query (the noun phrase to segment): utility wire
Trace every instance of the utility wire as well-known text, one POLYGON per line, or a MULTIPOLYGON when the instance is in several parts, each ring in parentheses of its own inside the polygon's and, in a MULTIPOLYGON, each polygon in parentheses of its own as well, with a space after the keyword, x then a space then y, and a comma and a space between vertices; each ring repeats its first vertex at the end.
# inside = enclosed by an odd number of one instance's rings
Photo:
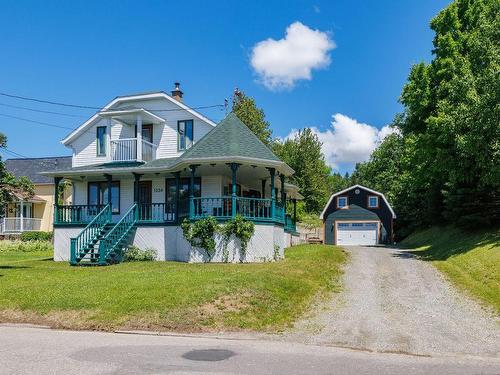
POLYGON ((1 147, 0 150, 0 152, 8 153, 8 154, 24 158, 28 158, 27 156, 23 155, 8 149, 4 147, 1 147))
MULTIPOLYGON (((22 100, 31 101, 47 104, 84 109, 91 109, 99 111, 110 111, 104 109, 101 107, 96 107, 84 105, 71 104, 40 99, 22 96, 1 92, 0 91, 0 95, 3 96, 22 100)), ((212 105, 193 107, 189 107, 192 109, 199 109, 220 108, 224 108, 224 104, 215 104, 217 105, 212 105)), ((147 109, 149 110, 159 112, 181 111, 185 109, 179 108, 174 109, 147 109)))
POLYGON ((19 120, 42 125, 51 127, 63 129, 74 130, 74 128, 70 127, 62 126, 54 124, 43 122, 38 121, 24 118, 16 116, 0 113, 0 116, 19 120))
POLYGON ((65 113, 50 111, 36 109, 27 107, 12 105, 4 103, 0 103, 0 106, 8 107, 18 109, 26 110, 34 112, 35 112, 58 115, 70 117, 81 118, 86 118, 89 116, 82 115, 78 115, 65 113))

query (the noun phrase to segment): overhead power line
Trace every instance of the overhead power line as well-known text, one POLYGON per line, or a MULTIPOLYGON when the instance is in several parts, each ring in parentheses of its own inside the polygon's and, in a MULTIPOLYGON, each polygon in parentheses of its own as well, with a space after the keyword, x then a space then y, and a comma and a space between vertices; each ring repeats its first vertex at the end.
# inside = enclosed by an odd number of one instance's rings
POLYGON ((2 147, 1 149, 0 147, 0 152, 8 153, 9 154, 15 156, 24 158, 28 158, 27 156, 20 154, 14 151, 8 149, 4 147, 2 147))
MULTIPOLYGON (((100 111, 107 111, 100 107, 90 106, 84 105, 65 103, 48 100, 28 97, 1 92, 0 93, 1 96, 23 100, 36 102, 46 104, 68 107, 83 109, 90 109, 100 111)), ((190 107, 190 109, 199 109, 220 108, 224 108, 224 104, 214 104, 216 105, 211 105, 194 107, 190 107)), ((185 109, 180 108, 176 108, 174 109, 147 109, 156 112, 162 112, 181 111, 185 109)))
POLYGON ((4 103, 0 103, 0 106, 31 111, 35 112, 58 115, 70 117, 81 118, 86 118, 89 116, 72 114, 58 112, 42 110, 27 107, 21 106, 12 105, 4 103))
POLYGON ((0 113, 0 116, 19 120, 37 124, 51 127, 63 129, 73 130, 75 128, 63 126, 49 123, 33 120, 20 117, 6 114, 0 113))

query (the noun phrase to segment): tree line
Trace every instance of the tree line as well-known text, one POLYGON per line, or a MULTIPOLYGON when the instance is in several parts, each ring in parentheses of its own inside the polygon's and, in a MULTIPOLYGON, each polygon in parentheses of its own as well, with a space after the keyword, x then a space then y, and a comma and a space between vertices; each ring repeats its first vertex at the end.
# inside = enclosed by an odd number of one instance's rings
POLYGON ((342 176, 329 168, 321 151, 321 143, 311 129, 306 128, 297 133, 294 138, 282 141, 274 139, 263 111, 257 107, 253 99, 238 91, 233 100, 233 111, 284 161, 296 171, 292 179, 306 199, 300 207, 300 218, 318 215, 331 193, 355 183, 364 185, 384 193, 398 214, 396 229, 400 238, 419 228, 446 223, 471 228, 497 225, 500 220, 500 2, 496 0, 456 0, 439 12, 430 25, 435 34, 433 42, 433 57, 430 63, 419 63, 412 67, 400 98, 403 108, 402 113, 397 114, 391 125, 396 131, 384 139, 374 151, 368 161, 357 164, 352 175, 342 176))

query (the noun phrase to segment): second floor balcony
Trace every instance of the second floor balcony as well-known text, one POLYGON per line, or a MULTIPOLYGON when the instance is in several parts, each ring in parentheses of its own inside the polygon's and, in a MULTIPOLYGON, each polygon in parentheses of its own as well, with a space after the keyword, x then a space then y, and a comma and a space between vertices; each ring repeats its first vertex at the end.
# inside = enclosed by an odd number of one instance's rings
POLYGON ((111 148, 111 160, 119 162, 130 161, 150 161, 156 159, 157 145, 143 139, 139 140, 136 138, 126 138, 122 139, 110 140, 111 148))

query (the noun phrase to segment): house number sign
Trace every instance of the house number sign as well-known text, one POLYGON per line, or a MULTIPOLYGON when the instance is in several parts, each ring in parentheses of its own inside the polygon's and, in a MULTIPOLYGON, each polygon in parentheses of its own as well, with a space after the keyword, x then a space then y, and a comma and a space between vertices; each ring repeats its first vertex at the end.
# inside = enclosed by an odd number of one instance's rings
POLYGON ((159 193, 163 192, 163 188, 154 188, 153 190, 155 193, 159 193))

